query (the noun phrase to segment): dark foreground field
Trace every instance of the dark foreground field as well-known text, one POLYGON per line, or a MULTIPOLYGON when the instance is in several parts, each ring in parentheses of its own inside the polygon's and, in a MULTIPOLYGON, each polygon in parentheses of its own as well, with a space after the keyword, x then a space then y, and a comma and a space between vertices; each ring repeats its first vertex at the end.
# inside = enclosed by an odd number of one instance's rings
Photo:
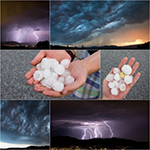
POLYGON ((99 139, 81 140, 76 139, 71 137, 58 136, 56 137, 52 137, 51 140, 51 146, 52 146, 51 150, 60 149, 149 149, 149 143, 147 142, 138 142, 131 140, 116 138, 99 139))

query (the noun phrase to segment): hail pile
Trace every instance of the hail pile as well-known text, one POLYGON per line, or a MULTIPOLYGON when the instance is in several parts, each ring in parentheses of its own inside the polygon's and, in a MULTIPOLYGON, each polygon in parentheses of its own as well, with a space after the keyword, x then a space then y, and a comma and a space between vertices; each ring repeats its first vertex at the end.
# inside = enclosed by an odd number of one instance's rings
POLYGON ((71 75, 69 70, 66 69, 69 67, 70 61, 69 59, 63 59, 60 63, 55 59, 47 58, 43 58, 41 62, 42 63, 37 64, 37 67, 36 65, 37 70, 33 75, 35 81, 40 81, 41 84, 46 87, 55 91, 60 92, 64 89, 65 86, 73 83, 74 82, 74 78, 71 75))
POLYGON ((122 92, 126 90, 126 85, 131 84, 133 81, 133 76, 131 76, 132 70, 132 68, 128 65, 124 65, 121 69, 120 71, 118 68, 114 68, 114 69, 112 74, 108 74, 106 78, 106 79, 109 83, 108 82, 108 86, 111 90, 111 94, 114 95, 118 95, 120 90, 121 92, 122 90, 122 92))

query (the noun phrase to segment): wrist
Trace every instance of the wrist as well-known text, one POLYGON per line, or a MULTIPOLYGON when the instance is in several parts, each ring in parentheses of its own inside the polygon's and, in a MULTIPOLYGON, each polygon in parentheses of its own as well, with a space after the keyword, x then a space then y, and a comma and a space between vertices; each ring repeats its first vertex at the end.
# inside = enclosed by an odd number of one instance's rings
POLYGON ((75 52, 71 50, 66 50, 65 50, 67 54, 68 52, 69 57, 70 55, 71 61, 72 62, 74 60, 75 56, 75 52))
POLYGON ((108 98, 103 94, 102 100, 111 100, 108 98))

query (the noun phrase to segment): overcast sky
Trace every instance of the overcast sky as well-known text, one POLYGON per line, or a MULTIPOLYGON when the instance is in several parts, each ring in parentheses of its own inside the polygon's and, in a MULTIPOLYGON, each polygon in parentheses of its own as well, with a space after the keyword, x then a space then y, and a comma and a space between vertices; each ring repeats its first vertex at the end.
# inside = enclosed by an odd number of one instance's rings
POLYGON ((51 110, 52 108, 52 114, 51 118, 52 124, 52 136, 58 136, 60 135, 65 136, 69 136, 81 139, 84 137, 86 139, 94 138, 95 136, 95 128, 97 128, 97 133, 98 137, 107 138, 115 137, 129 139, 139 141, 148 141, 148 112, 149 114, 148 105, 148 101, 52 101, 51 110), (84 130, 87 129, 86 136, 84 136, 84 130), (108 126, 107 127, 108 124, 111 128, 111 132, 108 126), (90 138, 90 134, 91 132, 92 136, 90 138), (98 133, 98 129, 100 133, 102 134, 98 133))
POLYGON ((143 43, 149 41, 149 29, 148 31, 149 26, 148 22, 149 16, 149 5, 148 1, 106 1, 51 1, 51 44, 68 45, 75 45, 79 46, 83 45, 88 46, 116 45, 126 45, 143 43))
POLYGON ((33 145, 49 145, 50 124, 49 105, 49 101, 9 101, 3 100, 2 99, 0 109, 1 107, 1 147, 6 147, 10 145, 10 147, 14 146, 17 147, 33 145))

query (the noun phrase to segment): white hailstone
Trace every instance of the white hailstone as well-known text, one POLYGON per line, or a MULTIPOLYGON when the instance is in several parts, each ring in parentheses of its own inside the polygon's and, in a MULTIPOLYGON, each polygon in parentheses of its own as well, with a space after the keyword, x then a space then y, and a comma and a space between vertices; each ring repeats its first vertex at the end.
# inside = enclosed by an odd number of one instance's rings
POLYGON ((111 94, 114 95, 118 95, 118 91, 117 88, 112 88, 111 90, 111 94))
POLYGON ((36 65, 36 67, 39 71, 43 71, 42 66, 41 68, 41 63, 40 63, 36 65))
POLYGON ((58 74, 54 73, 56 72, 51 72, 50 76, 49 77, 55 78, 57 81, 58 77, 58 74))
POLYGON ((70 75, 65 78, 65 83, 64 81, 65 85, 69 85, 73 83, 74 82, 74 78, 70 75))
POLYGON ((39 82, 44 86, 46 86, 47 79, 44 79, 39 82))
POLYGON ((66 68, 68 68, 70 63, 70 60, 68 59, 63 59, 60 64, 64 66, 66 68))
POLYGON ((119 89, 120 84, 118 83, 120 82, 114 81, 113 82, 115 86, 115 88, 119 89))
POLYGON ((120 73, 120 70, 118 68, 114 68, 113 73, 115 74, 120 73))
POLYGON ((70 71, 69 70, 65 70, 65 72, 61 75, 64 77, 66 77, 70 75, 70 71))
POLYGON ((114 78, 114 74, 108 74, 106 77, 107 82, 108 81, 112 81, 114 78))
POLYGON ((124 82, 127 84, 129 84, 133 82, 133 76, 126 75, 124 79, 124 82))
POLYGON ((126 90, 126 86, 123 82, 120 86, 120 91, 125 91, 126 90))
POLYGON ((35 71, 35 74, 34 72, 33 77, 35 81, 39 81, 43 78, 43 74, 42 71, 37 71, 39 70, 35 71))
POLYGON ((130 75, 132 72, 132 68, 128 65, 124 65, 121 69, 126 75, 130 75))
POLYGON ((57 65, 53 68, 55 72, 59 75, 62 75, 65 71, 65 70, 64 66, 57 64, 59 65, 57 65))
POLYGON ((48 78, 51 74, 50 70, 49 69, 45 69, 43 72, 43 76, 44 78, 48 78))
POLYGON ((52 69, 54 69, 56 65, 59 65, 59 63, 56 59, 52 59, 52 69))
POLYGON ((45 86, 50 89, 52 86, 57 80, 54 78, 50 77, 46 79, 46 85, 45 86))
POLYGON ((119 82, 119 84, 125 83, 123 79, 122 78, 119 82))
POLYGON ((64 83, 65 78, 62 76, 60 77, 59 77, 57 81, 62 82, 60 83, 64 83))
POLYGON ((113 87, 114 89, 115 85, 113 82, 109 82, 108 85, 108 87, 112 89, 113 87))
POLYGON ((118 73, 114 75, 114 79, 117 81, 120 81, 121 79, 121 78, 119 74, 120 73, 118 73))
POLYGON ((61 92, 64 88, 64 84, 60 82, 56 81, 58 82, 55 82, 52 86, 52 87, 54 91, 61 92))
POLYGON ((41 62, 41 67, 43 70, 48 69, 50 69, 51 65, 49 62, 48 58, 43 58, 41 62))

